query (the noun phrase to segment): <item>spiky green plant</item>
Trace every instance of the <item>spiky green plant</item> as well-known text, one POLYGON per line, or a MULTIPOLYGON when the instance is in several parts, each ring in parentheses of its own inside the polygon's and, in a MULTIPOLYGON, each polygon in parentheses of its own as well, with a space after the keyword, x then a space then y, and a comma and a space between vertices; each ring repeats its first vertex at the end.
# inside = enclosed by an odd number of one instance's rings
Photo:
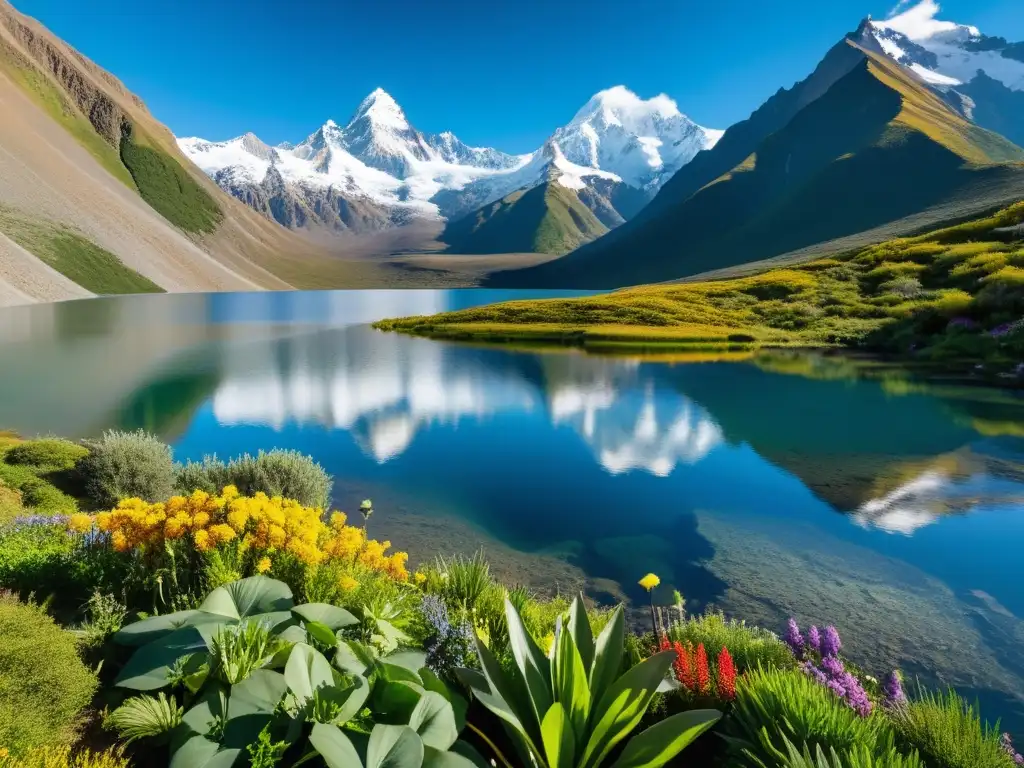
POLYGON ((282 643, 272 635, 263 622, 249 622, 238 626, 224 626, 219 628, 213 639, 210 654, 212 672, 228 683, 235 684, 248 677, 254 670, 263 668, 269 664, 278 650, 282 647, 282 643))
POLYGON ((154 696, 136 696, 128 699, 108 716, 105 722, 106 727, 114 729, 127 744, 142 738, 158 738, 167 734, 181 724, 184 712, 174 699, 169 697, 163 691, 154 696))
POLYGON ((874 756, 866 745, 857 745, 842 754, 838 753, 834 747, 829 746, 826 752, 819 743, 812 752, 807 744, 803 744, 803 749, 799 750, 787 739, 783 738, 788 755, 783 768, 926 768, 916 751, 904 754, 894 749, 890 749, 880 756, 874 756))
POLYGON ((469 558, 459 554, 449 558, 438 558, 435 568, 440 573, 443 584, 443 595, 450 604, 459 606, 470 613, 474 612, 478 603, 491 585, 490 567, 481 550, 469 558))
POLYGON ((684 620, 671 622, 668 631, 669 639, 693 647, 703 643, 706 649, 717 651, 724 647, 728 648, 739 673, 759 667, 787 669, 795 666, 795 660, 789 647, 771 631, 733 619, 727 619, 722 612, 709 612, 699 616, 692 616, 684 620))
POLYGON ((772 768, 786 763, 786 742, 812 747, 834 748, 841 754, 858 746, 866 746, 873 756, 887 753, 894 745, 895 736, 885 717, 876 712, 868 717, 862 717, 848 707, 831 691, 797 670, 782 670, 759 667, 744 675, 738 682, 733 712, 729 720, 729 733, 737 758, 742 764, 759 768, 772 768))
POLYGON ((929 692, 922 689, 915 698, 896 710, 893 718, 901 742, 918 750, 929 768, 1012 768, 1014 762, 1000 746, 998 724, 991 726, 982 721, 976 706, 968 703, 952 690, 943 693, 929 692))

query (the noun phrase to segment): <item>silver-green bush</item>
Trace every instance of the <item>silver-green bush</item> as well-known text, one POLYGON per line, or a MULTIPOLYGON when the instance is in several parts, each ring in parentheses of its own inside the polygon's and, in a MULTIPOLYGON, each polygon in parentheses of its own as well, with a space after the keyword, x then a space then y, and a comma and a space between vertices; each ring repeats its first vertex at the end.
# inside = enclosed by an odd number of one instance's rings
POLYGON ((242 495, 250 496, 258 492, 297 500, 304 505, 326 509, 330 504, 332 480, 325 470, 310 457, 296 451, 274 449, 269 452, 261 452, 254 457, 246 453, 226 463, 214 456, 208 456, 198 463, 190 461, 178 467, 175 480, 175 491, 185 495, 199 489, 214 494, 229 485, 235 486, 242 495))
POLYGON ((152 435, 140 430, 136 432, 107 431, 99 440, 86 444, 91 453, 78 464, 86 492, 91 500, 100 507, 111 507, 124 498, 138 497, 150 502, 164 501, 174 492, 174 467, 171 448, 152 435))

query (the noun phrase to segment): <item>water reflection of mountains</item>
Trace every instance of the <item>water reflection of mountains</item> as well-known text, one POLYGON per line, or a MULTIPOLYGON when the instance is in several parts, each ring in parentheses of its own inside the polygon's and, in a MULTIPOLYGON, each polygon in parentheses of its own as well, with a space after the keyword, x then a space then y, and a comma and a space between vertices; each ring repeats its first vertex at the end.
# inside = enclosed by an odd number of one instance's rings
MULTIPOLYGON (((258 424, 280 429, 287 424, 317 424, 350 432, 367 455, 382 463, 401 456, 422 429, 515 412, 542 415, 556 426, 570 426, 589 447, 598 463, 609 473, 639 471, 666 477, 680 464, 696 464, 719 445, 747 443, 765 458, 799 477, 812 491, 863 524, 896 533, 910 533, 944 515, 1021 502, 1023 442, 1017 437, 987 437, 973 424, 970 398, 937 397, 925 391, 894 392, 874 381, 785 376, 757 365, 715 364, 668 366, 572 354, 509 354, 499 350, 439 344, 356 327, 268 340, 226 344, 209 350, 207 364, 217 369, 212 397, 213 415, 222 424, 258 424)), ((1005 407, 996 414, 1012 425, 1020 413, 1005 407)), ((983 403, 986 425, 993 422, 993 404, 983 403)))

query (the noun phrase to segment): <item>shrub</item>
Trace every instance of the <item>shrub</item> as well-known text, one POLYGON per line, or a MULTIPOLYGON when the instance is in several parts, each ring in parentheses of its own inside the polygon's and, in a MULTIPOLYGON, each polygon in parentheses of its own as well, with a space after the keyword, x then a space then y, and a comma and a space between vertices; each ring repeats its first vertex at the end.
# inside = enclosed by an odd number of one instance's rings
POLYGON ((968 704, 953 690, 943 694, 922 691, 918 697, 895 710, 894 720, 900 741, 909 747, 916 748, 929 768, 1012 768, 1013 760, 1001 746, 998 726, 992 728, 983 723, 975 707, 968 704))
POLYGON ((332 481, 324 469, 310 457, 296 451, 274 450, 260 453, 256 457, 246 454, 225 463, 214 456, 206 457, 200 462, 189 462, 177 468, 175 482, 176 491, 186 495, 196 490, 214 493, 227 486, 234 486, 244 495, 252 495, 261 492, 271 497, 276 496, 298 500, 302 505, 327 509, 330 504, 332 481))
POLYGON ((55 438, 46 438, 25 442, 10 448, 3 459, 9 464, 30 466, 42 470, 71 470, 83 458, 88 455, 88 450, 82 446, 67 440, 55 438))
POLYGON ((11 754, 0 758, 0 768, 130 768, 130 763, 119 747, 100 752, 96 752, 86 749, 73 752, 71 747, 44 747, 32 749, 20 756, 11 754))
POLYGON ((22 495, 20 491, 8 487, 0 480, 0 526, 3 526, 24 513, 24 508, 22 502, 22 495))
POLYGON ((723 647, 727 648, 737 668, 737 672, 742 673, 760 666, 767 668, 789 669, 795 666, 795 660, 788 646, 773 632, 735 620, 727 620, 722 612, 709 612, 701 616, 694 616, 671 624, 668 631, 669 639, 694 648, 703 643, 706 649, 717 651, 723 647))
POLYGON ((12 595, 0 596, 0 694, 0 743, 16 755, 36 747, 70 745, 82 720, 82 710, 89 704, 97 686, 96 676, 80 660, 75 636, 60 628, 37 606, 19 603, 12 595))
POLYGON ((22 500, 24 505, 33 508, 36 513, 44 515, 69 515, 75 513, 78 508, 76 500, 45 481, 36 478, 22 485, 22 500))
POLYGON ((66 533, 63 518, 51 518, 39 516, 22 518, 0 530, 0 584, 24 595, 33 591, 43 597, 67 592, 75 543, 66 533))
POLYGON ((88 496, 98 507, 111 507, 122 499, 136 497, 152 502, 169 497, 173 491, 174 468, 171 449, 155 437, 140 430, 136 432, 107 431, 98 441, 88 444, 90 455, 81 462, 80 469, 88 496))
POLYGON ((883 715, 876 713, 864 718, 848 707, 830 690, 799 671, 758 668, 741 677, 737 686, 735 705, 729 726, 739 758, 752 766, 785 764, 787 740, 801 750, 805 745, 814 751, 820 745, 826 752, 833 747, 840 754, 862 744, 876 756, 889 750, 894 746, 894 734, 883 715))

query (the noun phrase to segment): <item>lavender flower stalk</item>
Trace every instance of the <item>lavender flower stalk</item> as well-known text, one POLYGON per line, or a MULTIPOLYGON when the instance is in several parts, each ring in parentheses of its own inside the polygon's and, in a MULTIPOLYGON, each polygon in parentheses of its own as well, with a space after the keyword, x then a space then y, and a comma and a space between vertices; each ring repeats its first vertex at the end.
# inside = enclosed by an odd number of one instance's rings
POLYGON ((892 707, 902 705, 906 700, 899 674, 895 671, 892 671, 883 684, 882 689, 885 699, 886 705, 892 707))
POLYGON ((823 657, 837 656, 842 646, 840 636, 834 625, 828 625, 825 629, 824 635, 821 637, 820 646, 820 652, 823 657))
POLYGON ((427 595, 422 599, 421 610, 424 618, 432 633, 424 643, 427 666, 440 677, 451 678, 454 668, 466 666, 471 653, 473 638, 472 629, 466 621, 452 623, 446 603, 435 595, 427 595))
POLYGON ((1013 761, 1016 766, 1024 765, 1024 756, 1016 751, 1009 733, 1003 733, 1000 739, 1000 745, 1003 750, 1013 761))
POLYGON ((821 653, 821 635, 819 630, 816 625, 812 625, 809 629, 807 635, 807 645, 816 652, 821 653))
POLYGON ((789 645, 794 654, 800 659, 803 654, 805 642, 803 637, 800 632, 798 625, 795 619, 791 617, 788 621, 787 632, 784 638, 785 642, 789 645))

